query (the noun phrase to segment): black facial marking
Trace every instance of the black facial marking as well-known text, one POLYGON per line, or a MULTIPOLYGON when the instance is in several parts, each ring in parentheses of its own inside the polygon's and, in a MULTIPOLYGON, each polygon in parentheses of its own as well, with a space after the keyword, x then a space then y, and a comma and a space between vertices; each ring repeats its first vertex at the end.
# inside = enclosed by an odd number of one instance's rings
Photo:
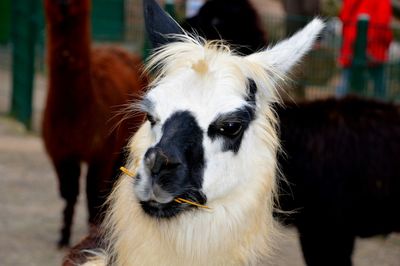
POLYGON ((249 105, 246 105, 239 109, 230 113, 222 114, 215 119, 213 123, 209 126, 207 134, 213 140, 219 138, 223 139, 223 151, 231 151, 236 154, 240 147, 244 133, 249 126, 250 122, 254 120, 255 118, 256 95, 257 89, 255 82, 251 79, 248 79, 248 94, 246 100, 249 105))
MULTIPOLYGON (((162 128, 163 135, 158 143, 147 151, 145 155, 145 163, 150 173, 152 183, 155 183, 175 198, 180 197, 204 204, 206 199, 201 191, 203 179, 203 171, 205 163, 203 147, 203 132, 192 114, 187 111, 180 111, 173 114, 164 124, 162 128)), ((188 206, 171 202, 162 204, 152 201, 141 202, 143 210, 148 214, 160 218, 165 218, 174 216, 183 210, 188 209, 188 206)))
POLYGON ((197 188, 201 188, 202 181, 202 172, 204 165, 204 153, 202 144, 203 140, 203 132, 193 115, 187 111, 181 111, 174 114, 163 124, 163 134, 161 140, 155 147, 161 147, 164 152, 177 156, 179 161, 184 164, 187 169, 191 185, 197 188))

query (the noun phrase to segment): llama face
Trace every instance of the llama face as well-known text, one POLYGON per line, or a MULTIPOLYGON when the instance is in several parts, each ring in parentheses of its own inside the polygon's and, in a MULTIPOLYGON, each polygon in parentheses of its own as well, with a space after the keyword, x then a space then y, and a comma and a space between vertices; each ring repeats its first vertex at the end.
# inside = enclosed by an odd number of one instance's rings
POLYGON ((148 115, 148 133, 152 138, 152 143, 146 151, 136 179, 135 192, 145 212, 155 217, 171 217, 190 207, 179 204, 173 201, 177 197, 184 198, 204 204, 207 198, 211 199, 226 193, 241 181, 230 175, 217 169, 231 169, 232 157, 239 158, 242 144, 246 139, 247 131, 255 118, 256 99, 256 86, 253 80, 241 78, 237 81, 229 71, 212 71, 207 75, 200 75, 188 67, 186 74, 183 68, 182 73, 162 81, 146 95, 142 103, 142 108, 148 115), (206 190, 202 184, 208 184, 206 190), (226 76, 220 79, 216 76, 226 76))
POLYGON ((183 198, 203 204, 220 201, 233 195, 239 195, 243 188, 262 186, 268 183, 261 173, 275 173, 276 134, 274 126, 275 118, 269 104, 277 99, 274 97, 277 83, 283 79, 284 75, 311 47, 323 24, 317 19, 291 38, 267 50, 244 57, 232 54, 226 46, 220 44, 204 43, 186 35, 172 18, 166 15, 154 0, 145 0, 144 5, 146 27, 151 41, 154 47, 161 47, 154 55, 149 64, 151 69, 156 70, 156 78, 142 103, 142 110, 148 114, 148 122, 144 124, 140 132, 147 140, 141 141, 140 149, 132 152, 141 159, 138 166, 134 192, 144 211, 151 216, 159 218, 166 218, 175 216, 191 207, 174 202, 174 198, 183 198))

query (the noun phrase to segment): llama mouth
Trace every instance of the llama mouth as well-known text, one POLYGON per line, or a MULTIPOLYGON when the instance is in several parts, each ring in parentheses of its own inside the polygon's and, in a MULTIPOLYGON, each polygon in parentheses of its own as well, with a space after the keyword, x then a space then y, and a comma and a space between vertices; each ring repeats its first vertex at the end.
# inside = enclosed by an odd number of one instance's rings
POLYGON ((149 201, 141 201, 140 203, 142 208, 145 213, 153 217, 158 218, 169 218, 173 217, 177 215, 182 211, 183 211, 181 204, 178 203, 174 201, 167 203, 159 203, 155 201, 151 200, 149 201))
MULTIPOLYGON (((179 202, 174 200, 170 202, 166 203, 160 203, 153 200, 147 201, 140 201, 141 206, 144 212, 150 216, 156 218, 170 218, 174 217, 183 212, 197 209, 198 207, 183 202, 179 202)), ((203 205, 207 202, 206 197, 201 191, 190 191, 189 193, 185 193, 176 198, 181 198, 189 200, 203 205)))

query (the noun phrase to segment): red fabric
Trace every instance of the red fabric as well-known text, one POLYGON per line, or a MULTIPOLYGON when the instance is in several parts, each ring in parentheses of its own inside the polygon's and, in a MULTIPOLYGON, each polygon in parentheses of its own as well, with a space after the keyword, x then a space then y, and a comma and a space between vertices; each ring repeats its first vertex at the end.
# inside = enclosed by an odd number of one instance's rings
POLYGON ((340 64, 344 67, 350 66, 353 58, 353 45, 356 37, 357 25, 357 19, 360 14, 368 14, 370 18, 367 40, 367 55, 370 64, 385 63, 388 58, 388 48, 392 39, 392 33, 390 27, 390 23, 392 15, 390 0, 344 0, 343 3, 342 9, 339 16, 343 23, 343 39, 339 61, 340 64))

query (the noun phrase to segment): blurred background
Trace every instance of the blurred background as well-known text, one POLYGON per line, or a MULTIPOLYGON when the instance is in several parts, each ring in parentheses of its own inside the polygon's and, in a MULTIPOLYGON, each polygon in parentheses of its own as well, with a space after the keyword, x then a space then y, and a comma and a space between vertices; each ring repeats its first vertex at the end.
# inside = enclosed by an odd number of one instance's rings
MULTIPOLYGON (((0 112, 13 114, 36 131, 39 131, 39 123, 42 106, 40 100, 44 99, 46 84, 46 48, 45 21, 42 1, 38 0, 25 1, 21 0, 0 0, 0 64, 1 76, 0 112)), ((340 82, 340 67, 339 60, 342 38, 342 22, 338 17, 342 3, 338 0, 311 0, 307 1, 271 0, 250 0, 259 17, 259 23, 264 35, 265 45, 272 44, 297 30, 306 24, 312 16, 319 15, 326 19, 327 27, 319 41, 319 47, 315 48, 307 58, 301 70, 299 83, 296 89, 291 89, 289 93, 297 99, 313 99, 326 97, 334 95, 340 82)), ((95 44, 111 43, 117 46, 121 46, 132 52, 147 56, 143 27, 141 0, 93 0, 91 18, 92 37, 95 44)), ((400 75, 400 48, 399 44, 400 34, 399 6, 399 1, 391 1, 393 10, 389 25, 393 37, 387 52, 387 58, 384 63, 386 90, 380 97, 390 101, 400 99, 399 79, 400 75)), ((184 21, 187 16, 193 16, 206 1, 202 0, 192 1, 177 0, 173 1, 160 1, 173 15, 179 21, 184 21)), ((352 92, 367 96, 374 96, 372 83, 358 88, 351 88, 352 92)), ((381 27, 373 24, 369 28, 381 27)), ((356 14, 352 20, 356 21, 356 14)))
MULTIPOLYGON (((62 202, 57 193, 57 185, 54 171, 43 147, 41 137, 41 125, 47 92, 49 70, 47 64, 46 25, 42 0, 0 0, 0 236, 0 265, 60 265, 65 250, 57 250, 56 245, 61 215, 62 202)), ((318 15, 326 20, 327 26, 314 48, 299 69, 295 70, 293 76, 296 82, 291 83, 281 96, 296 101, 313 100, 331 97, 342 97, 348 93, 397 104, 400 100, 400 1, 392 0, 388 24, 373 25, 373 16, 360 16, 354 13, 350 22, 341 17, 344 2, 339 0, 249 0, 257 14, 265 45, 273 44, 303 27, 313 16, 318 15), (370 46, 382 37, 370 40, 366 33, 374 29, 384 31, 389 40, 381 59, 376 62, 370 59, 370 46), (346 23, 355 28, 357 47, 351 51, 352 64, 347 64, 343 58, 344 27, 346 23), (382 74, 377 79, 367 71, 372 66, 378 65, 382 74), (345 80, 346 71, 351 71, 352 77, 345 80)), ((92 0, 91 20, 91 37, 94 46, 106 44, 122 48, 146 60, 149 51, 144 32, 141 0, 92 0)), ((353 259, 354 265, 381 265, 400 266, 400 235, 394 233, 384 237, 380 236, 366 239, 357 239, 353 259)), ((304 265, 295 229, 288 228, 288 234, 278 245, 276 265, 304 265)), ((166 0, 160 2, 171 15, 184 25, 187 19, 197 15, 205 0, 166 0)), ((85 199, 82 195, 79 200, 72 242, 76 242, 87 233, 85 199)), ((381 0, 375 0, 378 6, 381 0)))

